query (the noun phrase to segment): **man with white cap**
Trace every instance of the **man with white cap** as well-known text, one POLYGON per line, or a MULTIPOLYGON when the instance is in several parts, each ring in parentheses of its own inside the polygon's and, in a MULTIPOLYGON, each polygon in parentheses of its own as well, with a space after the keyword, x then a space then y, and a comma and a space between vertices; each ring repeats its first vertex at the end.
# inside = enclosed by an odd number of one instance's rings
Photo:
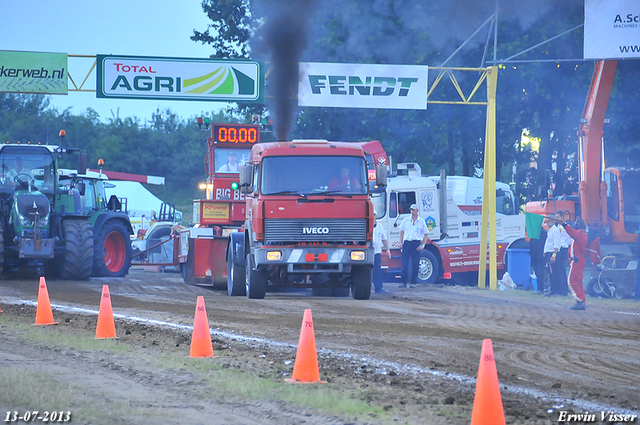
POLYGON ((417 204, 410 205, 411 216, 404 219, 400 226, 400 243, 402 247, 402 284, 398 287, 406 288, 409 280, 409 263, 411 262, 412 269, 411 272, 411 282, 410 287, 412 287, 417 283, 417 279, 420 256, 420 252, 424 249, 426 244, 431 242, 428 236, 428 231, 425 220, 419 218, 419 210, 417 204))
MULTIPOLYGON (((388 248, 388 244, 385 229, 382 224, 376 222, 374 228, 373 237, 374 259, 373 281, 375 293, 386 293, 389 291, 383 288, 381 262, 381 258, 383 247, 389 260, 391 258, 391 254, 388 248)), ((374 216, 377 220, 377 212, 374 211, 374 216)))

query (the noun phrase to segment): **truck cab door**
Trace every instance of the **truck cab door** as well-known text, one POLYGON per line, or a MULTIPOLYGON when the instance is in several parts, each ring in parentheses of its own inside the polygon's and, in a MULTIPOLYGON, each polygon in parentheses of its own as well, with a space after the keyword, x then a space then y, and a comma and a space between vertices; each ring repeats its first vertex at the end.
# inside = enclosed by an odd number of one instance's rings
POLYGON ((402 190, 398 191, 393 191, 389 193, 389 198, 388 202, 389 208, 388 214, 389 220, 387 229, 389 233, 388 239, 391 248, 400 249, 401 247, 399 238, 400 236, 400 225, 404 219, 410 215, 410 207, 413 203, 417 203, 417 194, 415 190, 402 190))

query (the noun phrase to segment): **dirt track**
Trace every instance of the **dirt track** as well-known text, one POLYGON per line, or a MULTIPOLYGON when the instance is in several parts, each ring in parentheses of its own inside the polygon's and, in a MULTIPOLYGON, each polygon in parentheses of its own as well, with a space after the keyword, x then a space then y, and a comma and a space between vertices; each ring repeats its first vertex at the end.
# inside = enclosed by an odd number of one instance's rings
MULTIPOLYGON (((640 404, 640 302, 588 299, 588 311, 569 311, 573 301, 568 297, 545 298, 522 291, 491 291, 459 286, 429 285, 406 290, 387 283, 390 294, 374 295, 370 301, 355 301, 350 298, 316 298, 307 293, 268 293, 264 301, 227 296, 225 291, 184 285, 178 274, 134 271, 125 279, 93 279, 88 282, 47 282, 55 317, 65 326, 95 329, 95 313, 90 320, 75 320, 85 314, 57 306, 76 307, 97 310, 103 283, 109 285, 120 339, 155 350, 183 350, 187 355, 190 333, 122 318, 119 314, 191 327, 193 323, 196 297, 203 294, 214 339, 214 352, 232 367, 241 363, 244 372, 267 375, 279 380, 291 373, 304 309, 312 309, 321 378, 333 385, 354 388, 368 388, 371 405, 383 406, 392 417, 412 424, 469 423, 482 340, 492 339, 507 423, 538 424, 558 423, 559 411, 594 412, 612 410, 637 414, 640 404)), ((313 420, 295 408, 251 402, 238 411, 237 401, 225 405, 224 399, 205 409, 210 415, 226 418, 223 423, 353 423, 346 418, 313 416, 313 420), (260 414, 279 410, 279 417, 260 414)), ((34 306, 12 306, 37 297, 37 280, 0 283, 0 305, 6 314, 21 315, 32 322, 34 306)), ((76 369, 112 361, 121 367, 109 368, 109 379, 131 381, 127 359, 106 359, 103 354, 83 354, 76 369)), ((136 382, 135 392, 149 397, 176 397, 161 379, 136 382)), ((5 357, 24 356, 46 363, 52 360, 38 349, 22 350, 6 336, 0 348, 5 357)), ((185 414, 195 408, 189 404, 176 402, 186 423, 200 423, 201 414, 185 414)), ((186 385, 179 385, 181 392, 194 390, 186 385)))

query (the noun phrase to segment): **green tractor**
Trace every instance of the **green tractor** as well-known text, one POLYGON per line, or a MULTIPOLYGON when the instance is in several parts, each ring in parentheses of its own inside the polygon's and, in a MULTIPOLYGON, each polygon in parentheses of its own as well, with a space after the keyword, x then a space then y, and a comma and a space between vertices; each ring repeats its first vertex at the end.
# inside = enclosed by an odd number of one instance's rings
POLYGON ((133 231, 127 214, 123 212, 119 200, 114 196, 107 202, 105 193, 106 177, 87 171, 85 154, 79 154, 77 170, 58 169, 58 161, 68 154, 79 152, 78 148, 67 148, 52 145, 8 143, 0 146, 0 274, 16 271, 23 267, 35 268, 39 274, 49 277, 73 280, 85 280, 92 276, 118 277, 126 275, 131 263, 131 246, 130 235, 133 231))
POLYGON ((59 173, 59 185, 69 189, 75 188, 79 191, 81 203, 80 213, 88 218, 93 228, 93 262, 91 276, 102 277, 121 277, 127 274, 131 264, 132 252, 130 236, 134 233, 130 220, 119 199, 114 194, 107 200, 105 188, 113 187, 104 173, 87 170, 80 175, 73 170, 61 169, 59 173))
MULTIPOLYGON (((80 193, 76 186, 68 189, 59 186, 58 171, 58 160, 69 154, 80 150, 49 145, 9 143, 0 145, 0 271, 6 272, 16 270, 22 266, 35 266, 40 274, 59 276, 65 279, 83 280, 90 278, 93 262, 93 229, 88 217, 81 213, 80 193)), ((86 155, 80 154, 77 171, 82 174, 86 169, 86 155)))

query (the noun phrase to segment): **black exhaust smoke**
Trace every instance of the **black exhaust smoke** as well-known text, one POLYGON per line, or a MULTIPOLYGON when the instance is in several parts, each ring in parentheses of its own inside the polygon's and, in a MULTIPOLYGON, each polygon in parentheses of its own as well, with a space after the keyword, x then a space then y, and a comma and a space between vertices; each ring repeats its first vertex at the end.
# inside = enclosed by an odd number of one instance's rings
POLYGON ((291 134, 296 117, 297 111, 298 65, 302 54, 307 44, 308 17, 312 8, 313 0, 277 0, 272 2, 266 28, 265 44, 271 55, 271 68, 267 77, 267 105, 273 117, 274 123, 274 130, 277 140, 287 140, 291 134))

